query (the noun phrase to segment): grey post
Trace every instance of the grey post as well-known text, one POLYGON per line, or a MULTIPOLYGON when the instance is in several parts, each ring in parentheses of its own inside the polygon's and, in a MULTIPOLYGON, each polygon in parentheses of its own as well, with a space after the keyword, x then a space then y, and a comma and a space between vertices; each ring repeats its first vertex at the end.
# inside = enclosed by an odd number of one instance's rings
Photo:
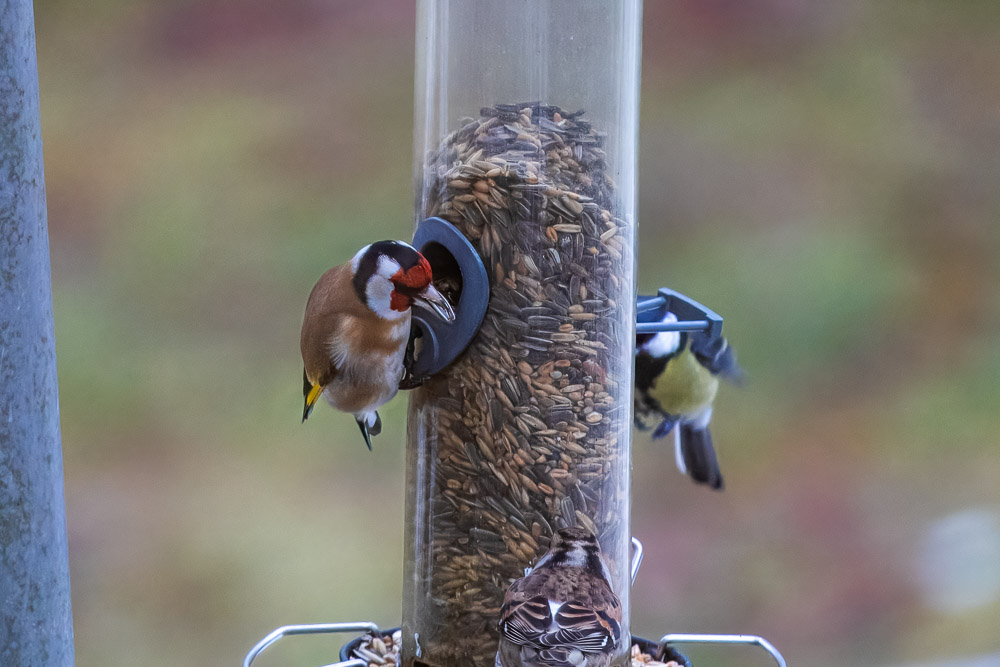
POLYGON ((0 665, 24 667, 72 667, 74 660, 56 368, 53 332, 51 288, 32 0, 0 0, 0 665))

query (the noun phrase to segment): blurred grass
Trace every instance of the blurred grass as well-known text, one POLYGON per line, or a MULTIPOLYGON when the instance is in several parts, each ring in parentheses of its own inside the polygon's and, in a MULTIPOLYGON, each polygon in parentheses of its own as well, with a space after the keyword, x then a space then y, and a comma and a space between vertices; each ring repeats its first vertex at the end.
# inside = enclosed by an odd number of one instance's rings
MULTIPOLYGON (((995 650, 995 603, 950 619, 926 607, 908 571, 927 524, 969 505, 1000 503, 997 417, 1000 250, 1000 195, 996 189, 1000 15, 994 3, 844 3, 816 5, 756 1, 647 3, 643 71, 640 208, 640 289, 674 286, 719 311, 750 379, 747 388, 722 391, 713 426, 728 492, 713 495, 679 478, 668 453, 636 438, 633 532, 645 541, 648 553, 633 600, 634 631, 653 638, 666 630, 764 633, 795 665, 874 664, 995 650)), ((349 420, 326 409, 301 426, 297 337, 304 300, 315 277, 373 238, 407 237, 411 224, 412 7, 408 3, 106 2, 95 4, 41 3, 37 17, 78 664, 233 664, 264 633, 281 623, 362 619, 398 624, 402 567, 404 401, 383 410, 386 431, 370 455, 349 420)), ((331 660, 333 643, 303 640, 277 650, 268 664, 317 664, 331 660)), ((738 664, 742 654, 725 653, 712 664, 738 664)))

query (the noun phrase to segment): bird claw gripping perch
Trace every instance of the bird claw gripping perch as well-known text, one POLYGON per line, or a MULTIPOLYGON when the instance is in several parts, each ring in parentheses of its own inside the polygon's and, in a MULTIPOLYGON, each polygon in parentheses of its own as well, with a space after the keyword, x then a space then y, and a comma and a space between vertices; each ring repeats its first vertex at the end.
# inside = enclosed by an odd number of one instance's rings
POLYGON ((433 312, 419 304, 414 304, 411 325, 411 337, 404 362, 405 372, 400 385, 400 389, 411 389, 417 387, 456 359, 466 348, 481 326, 490 298, 489 279, 481 258, 469 241, 457 228, 441 218, 433 217, 423 220, 417 227, 412 244, 430 262, 434 278, 446 277, 457 280, 459 285, 458 303, 454 304, 455 321, 446 322, 435 316, 433 312), (414 350, 417 337, 420 341, 419 355, 414 350))
POLYGON ((708 333, 710 337, 715 338, 721 335, 723 319, 720 315, 683 294, 667 288, 660 288, 655 296, 639 296, 637 300, 637 317, 636 334, 651 334, 663 332, 702 331, 708 333), (673 313, 677 318, 678 322, 662 322, 667 312, 673 313))

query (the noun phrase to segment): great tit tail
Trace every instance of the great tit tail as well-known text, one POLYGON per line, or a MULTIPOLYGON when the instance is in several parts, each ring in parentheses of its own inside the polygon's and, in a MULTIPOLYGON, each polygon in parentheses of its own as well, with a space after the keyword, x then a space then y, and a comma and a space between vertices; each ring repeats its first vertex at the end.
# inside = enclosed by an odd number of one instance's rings
POLYGON ((700 427, 696 425, 683 423, 678 426, 675 441, 677 463, 681 471, 689 475, 696 483, 705 484, 714 490, 721 490, 725 487, 714 448, 710 431, 707 425, 700 427))

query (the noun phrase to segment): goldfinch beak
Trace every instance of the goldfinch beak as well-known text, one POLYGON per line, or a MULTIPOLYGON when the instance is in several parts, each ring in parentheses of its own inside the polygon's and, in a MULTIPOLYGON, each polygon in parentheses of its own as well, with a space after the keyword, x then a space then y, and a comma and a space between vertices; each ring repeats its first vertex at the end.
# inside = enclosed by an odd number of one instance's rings
POLYGON ((322 386, 313 384, 305 397, 305 401, 302 420, 304 422, 310 415, 317 401, 323 390, 322 386))
POLYGON ((428 285, 424 290, 413 297, 416 301, 430 308, 440 317, 446 321, 450 322, 455 320, 455 313, 452 307, 445 297, 432 285, 428 285))

